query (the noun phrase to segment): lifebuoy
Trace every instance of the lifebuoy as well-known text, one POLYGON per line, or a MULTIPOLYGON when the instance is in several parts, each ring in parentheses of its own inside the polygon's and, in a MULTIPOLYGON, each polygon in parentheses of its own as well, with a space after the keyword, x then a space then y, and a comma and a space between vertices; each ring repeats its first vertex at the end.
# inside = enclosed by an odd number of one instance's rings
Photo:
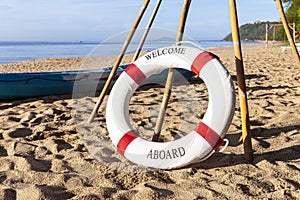
POLYGON ((119 153, 134 163, 154 168, 169 169, 182 167, 194 162, 205 159, 221 146, 224 141, 223 139, 230 125, 233 116, 235 104, 235 95, 234 86, 230 75, 226 69, 214 55, 201 49, 188 46, 170 46, 152 51, 141 57, 129 66, 120 76, 113 87, 108 100, 106 111, 106 119, 108 132, 112 141, 119 153), (182 68, 192 71, 203 79, 208 90, 209 96, 209 100, 207 110, 202 120, 197 127, 184 137, 170 142, 152 142, 139 137, 139 133, 133 129, 129 121, 129 103, 131 97, 135 91, 150 75, 158 73, 168 68, 182 68))

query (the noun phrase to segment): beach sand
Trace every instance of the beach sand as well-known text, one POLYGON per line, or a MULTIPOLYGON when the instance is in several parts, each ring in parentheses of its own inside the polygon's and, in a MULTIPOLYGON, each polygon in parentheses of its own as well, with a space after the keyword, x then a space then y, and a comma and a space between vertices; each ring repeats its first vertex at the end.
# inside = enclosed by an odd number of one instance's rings
MULTIPOLYGON (((106 98, 94 122, 89 125, 85 122, 97 98, 87 97, 72 99, 71 95, 52 96, 0 102, 0 199, 137 199, 300 199, 300 68, 297 66, 291 50, 281 51, 280 47, 265 48, 261 45, 243 47, 248 100, 254 156, 253 162, 248 162, 244 159, 241 135, 242 130, 238 94, 233 120, 225 137, 230 141, 228 148, 222 153, 216 153, 207 160, 181 169, 169 170, 158 170, 139 167, 130 163, 116 153, 107 133, 105 119, 105 108, 106 98)), ((207 104, 207 93, 204 83, 194 79, 188 89, 177 85, 170 101, 162 133, 162 140, 167 141, 181 136, 193 129, 205 112, 207 104)), ((146 139, 151 137, 163 91, 162 87, 150 87, 139 90, 131 100, 129 109, 132 124, 146 139)), ((83 61, 79 58, 69 58, 65 59, 46 59, 0 66, 0 71, 35 71, 80 69, 83 61)), ((233 48, 213 48, 209 50, 218 55, 231 74, 237 88, 233 48)))

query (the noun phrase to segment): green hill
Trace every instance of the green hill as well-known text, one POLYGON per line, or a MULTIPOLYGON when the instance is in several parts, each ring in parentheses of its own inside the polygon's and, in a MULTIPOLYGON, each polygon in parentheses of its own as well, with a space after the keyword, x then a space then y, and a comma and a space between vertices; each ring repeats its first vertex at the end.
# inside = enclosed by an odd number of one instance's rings
MULTIPOLYGON (((239 31, 240 33, 240 37, 242 41, 248 41, 261 40, 265 40, 266 26, 267 23, 270 24, 274 22, 258 22, 256 23, 248 23, 241 26, 239 31)), ((273 28, 269 30, 269 40, 273 40, 273 37, 275 37, 275 40, 284 40, 284 34, 283 29, 281 26, 277 26, 274 34, 274 26, 273 28)), ((232 38, 231 33, 229 34, 223 38, 223 40, 228 41, 232 41, 232 38)))

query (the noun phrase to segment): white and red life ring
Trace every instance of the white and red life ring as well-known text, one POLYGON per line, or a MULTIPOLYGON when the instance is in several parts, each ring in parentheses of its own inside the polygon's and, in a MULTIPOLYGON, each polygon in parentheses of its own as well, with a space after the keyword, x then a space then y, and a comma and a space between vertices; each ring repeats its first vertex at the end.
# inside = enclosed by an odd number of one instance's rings
POLYGON ((154 168, 169 169, 182 167, 194 162, 208 158, 212 153, 220 147, 224 141, 223 139, 230 125, 233 116, 235 104, 235 95, 234 86, 230 75, 226 69, 214 55, 208 52, 193 47, 185 46, 171 46, 152 51, 141 57, 133 63, 123 72, 114 85, 109 97, 106 110, 106 119, 108 132, 113 143, 116 147, 119 153, 134 163, 154 168), (150 75, 159 73, 167 68, 183 68, 192 71, 202 79, 206 85, 209 95, 209 100, 207 110, 202 120, 197 127, 184 137, 170 142, 154 142, 143 139, 139 135, 132 127, 129 120, 129 105, 130 99, 135 91, 150 75))

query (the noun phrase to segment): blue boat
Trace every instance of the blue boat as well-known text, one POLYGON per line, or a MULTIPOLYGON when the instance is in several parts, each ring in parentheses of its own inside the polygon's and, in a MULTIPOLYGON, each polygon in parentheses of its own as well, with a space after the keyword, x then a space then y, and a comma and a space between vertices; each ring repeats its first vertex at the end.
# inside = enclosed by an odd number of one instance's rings
MULTIPOLYGON (((31 97, 35 97, 53 95, 59 95, 72 94, 74 90, 77 93, 91 95, 90 91, 93 90, 93 95, 97 95, 96 91, 99 93, 103 87, 107 79, 112 68, 108 66, 107 68, 83 70, 62 71, 48 72, 22 73, 0 73, 0 100, 17 99, 22 99, 31 97)), ((167 76, 167 71, 165 71, 160 74, 151 76, 146 82, 145 84, 154 82, 165 81, 167 76)), ((112 85, 119 76, 129 65, 129 64, 119 66, 113 81, 112 85)), ((177 70, 186 78, 190 78, 196 74, 189 71, 181 69, 177 70)))

